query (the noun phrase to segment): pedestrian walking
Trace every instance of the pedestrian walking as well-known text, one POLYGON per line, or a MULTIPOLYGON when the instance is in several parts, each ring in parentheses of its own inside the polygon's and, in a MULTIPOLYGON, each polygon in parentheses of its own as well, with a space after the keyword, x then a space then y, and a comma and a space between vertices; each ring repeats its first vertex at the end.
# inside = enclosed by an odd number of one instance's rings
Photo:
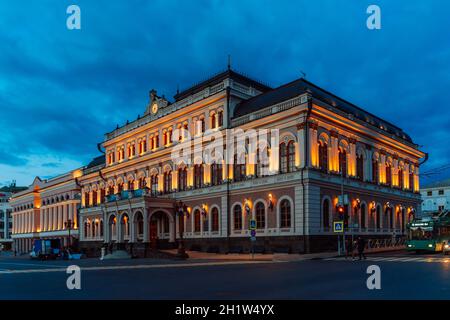
POLYGON ((365 240, 361 237, 359 235, 357 242, 357 246, 359 258, 360 261, 363 258, 365 261, 366 257, 364 253, 365 247, 365 240))

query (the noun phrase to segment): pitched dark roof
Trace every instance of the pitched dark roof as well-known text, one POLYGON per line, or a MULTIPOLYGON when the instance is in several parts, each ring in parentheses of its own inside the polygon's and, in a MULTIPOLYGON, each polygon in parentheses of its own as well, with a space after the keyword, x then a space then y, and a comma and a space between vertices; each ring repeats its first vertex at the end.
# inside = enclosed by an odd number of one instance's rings
POLYGON ((246 85, 251 86, 262 92, 268 91, 272 88, 256 80, 252 79, 247 76, 237 72, 230 69, 217 74, 191 87, 180 92, 173 97, 177 101, 181 100, 191 95, 201 91, 208 87, 213 86, 219 83, 228 78, 235 80, 242 84, 246 85))
POLYGON ((388 133, 393 134, 406 141, 412 143, 412 139, 400 128, 384 120, 333 94, 302 78, 291 82, 271 90, 263 93, 248 100, 243 101, 236 106, 233 119, 290 99, 309 91, 313 97, 337 108, 349 114, 376 127, 385 129, 388 133))
POLYGON ((86 167, 86 169, 87 169, 98 166, 104 164, 105 164, 105 158, 104 154, 93 159, 86 167))

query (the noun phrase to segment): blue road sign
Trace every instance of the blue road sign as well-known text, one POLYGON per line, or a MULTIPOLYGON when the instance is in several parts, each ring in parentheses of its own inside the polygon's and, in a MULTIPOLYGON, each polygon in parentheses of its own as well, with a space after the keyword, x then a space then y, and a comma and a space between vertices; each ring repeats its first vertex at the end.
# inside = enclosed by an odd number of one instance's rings
POLYGON ((344 222, 342 221, 335 221, 333 224, 333 232, 336 233, 343 233, 344 229, 344 222))
POLYGON ((251 219, 250 222, 250 224, 249 229, 252 230, 256 230, 256 221, 255 219, 251 219))

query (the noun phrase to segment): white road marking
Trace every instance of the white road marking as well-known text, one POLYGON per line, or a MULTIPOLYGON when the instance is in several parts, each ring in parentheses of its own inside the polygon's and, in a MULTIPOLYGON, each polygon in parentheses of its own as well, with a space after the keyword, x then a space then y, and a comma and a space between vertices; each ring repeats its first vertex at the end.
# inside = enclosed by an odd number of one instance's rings
MULTIPOLYGON (((281 261, 232 261, 226 262, 210 262, 190 263, 168 264, 146 265, 130 265, 108 266, 102 266, 80 267, 82 271, 112 270, 139 269, 167 268, 193 267, 204 266, 217 266, 230 265, 253 264, 281 263, 281 261)), ((27 269, 21 270, 10 270, 4 271, 0 270, 0 274, 9 274, 32 273, 37 273, 60 272, 65 272, 67 268, 63 267, 58 268, 27 269)))
POLYGON ((22 263, 4 262, 0 262, 0 266, 3 265, 9 265, 26 266, 34 266, 51 267, 63 267, 60 265, 54 265, 44 264, 26 263, 22 263))
MULTIPOLYGON (((427 263, 425 262, 432 263, 450 263, 450 259, 449 258, 439 257, 369 257, 365 260, 367 261, 382 262, 418 262, 427 263)), ((351 261, 353 260, 346 259, 343 257, 336 257, 332 258, 327 258, 323 260, 332 261, 351 261)))

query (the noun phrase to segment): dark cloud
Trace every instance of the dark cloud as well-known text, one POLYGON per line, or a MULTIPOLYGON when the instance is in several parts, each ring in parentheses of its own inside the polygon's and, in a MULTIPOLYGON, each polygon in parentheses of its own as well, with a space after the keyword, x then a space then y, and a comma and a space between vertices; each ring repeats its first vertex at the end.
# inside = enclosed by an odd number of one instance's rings
MULTIPOLYGON (((2 47, 0 54, 0 120, 1 136, 0 163, 11 167, 10 172, 2 175, 0 179, 8 180, 27 172, 30 176, 49 175, 59 162, 44 157, 76 160, 81 165, 97 154, 96 144, 118 124, 134 119, 145 110, 149 91, 152 87, 169 97, 175 93, 176 87, 185 88, 225 68, 227 55, 231 54, 233 67, 258 79, 275 86, 299 77, 303 70, 308 79, 404 129, 431 156, 424 170, 449 163, 450 159, 447 145, 449 117, 446 102, 449 98, 450 70, 450 44, 447 40, 450 21, 446 13, 450 3, 443 1, 418 1, 398 2, 382 0, 377 1, 382 11, 382 30, 370 32, 365 26, 369 1, 267 1, 262 0, 234 1, 209 0, 177 1, 173 0, 113 2, 78 0, 82 15, 82 31, 68 31, 65 26, 67 1, 41 1, 25 5, 16 3, 0 4, 0 40, 2 47), (43 162, 30 169, 29 156, 41 157, 43 162), (44 172, 29 172, 38 168, 44 172), (22 165, 23 171, 14 170, 22 165)), ((69 169, 61 162, 60 170, 69 169)))

